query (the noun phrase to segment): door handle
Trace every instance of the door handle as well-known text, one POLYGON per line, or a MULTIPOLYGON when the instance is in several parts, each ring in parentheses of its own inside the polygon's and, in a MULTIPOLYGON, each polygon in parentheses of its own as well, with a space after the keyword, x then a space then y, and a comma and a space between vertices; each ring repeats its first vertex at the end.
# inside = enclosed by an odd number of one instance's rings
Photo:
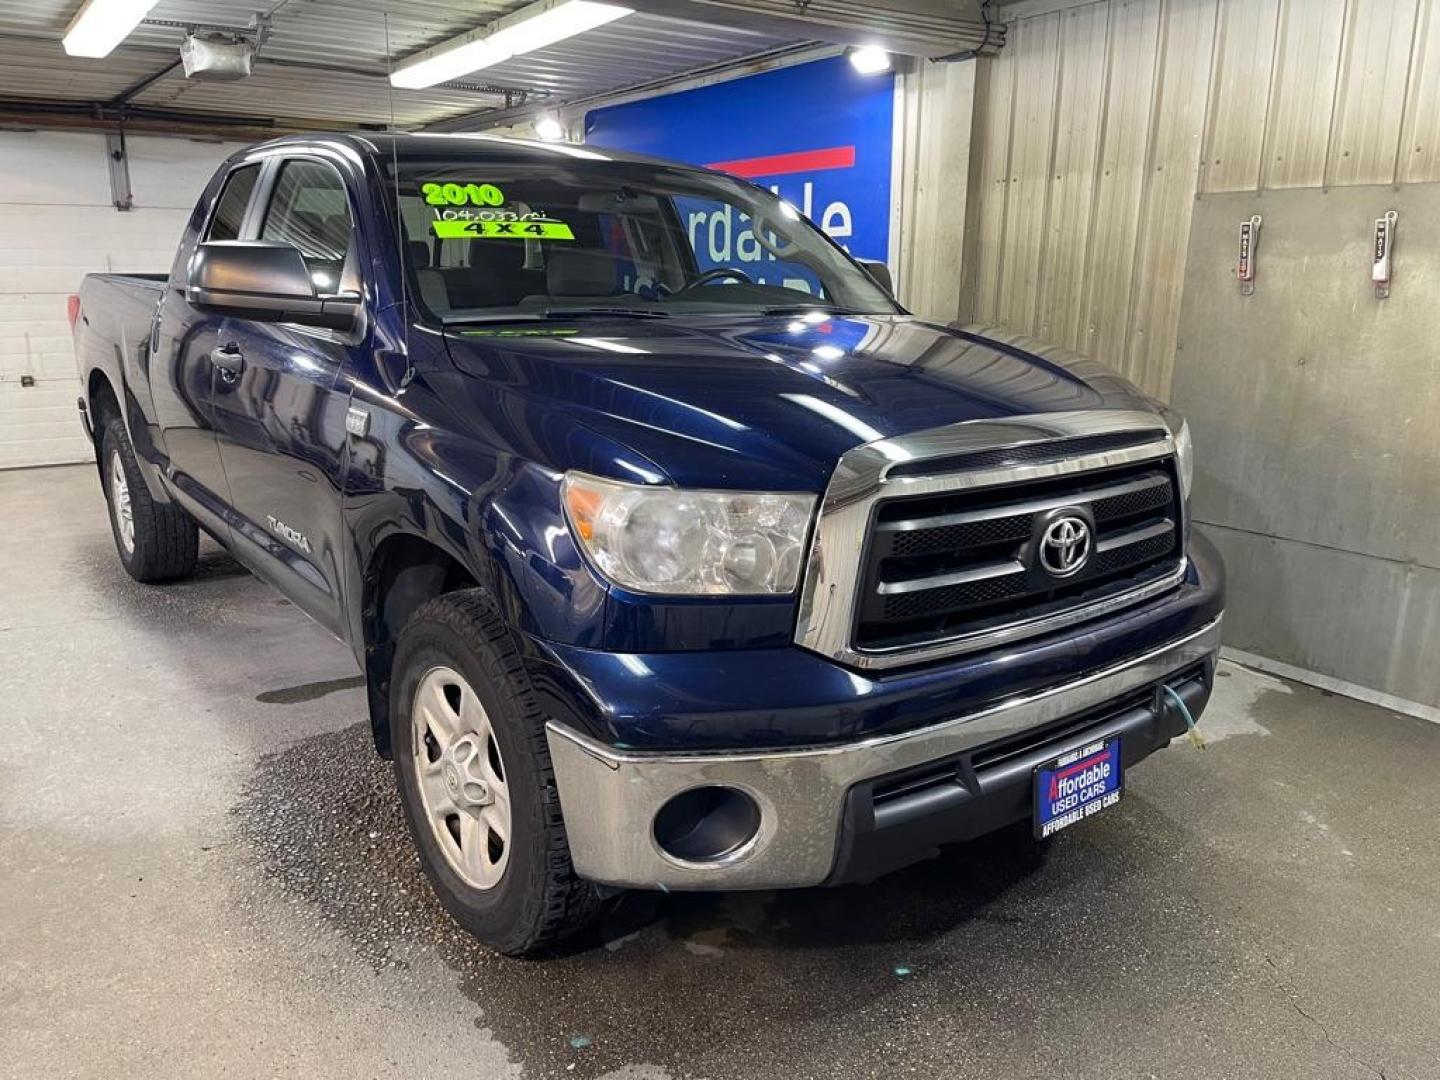
POLYGON ((236 343, 231 342, 213 349, 209 355, 212 363, 219 373, 220 379, 228 384, 234 384, 239 378, 244 366, 244 358, 239 347, 236 343))

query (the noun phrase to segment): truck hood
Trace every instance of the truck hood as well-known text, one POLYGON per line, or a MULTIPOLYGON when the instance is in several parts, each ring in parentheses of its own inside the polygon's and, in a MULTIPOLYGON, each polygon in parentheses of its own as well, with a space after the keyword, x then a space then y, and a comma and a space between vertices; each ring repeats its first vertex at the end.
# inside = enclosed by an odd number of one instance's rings
POLYGON ((803 317, 604 319, 452 327, 445 333, 449 352, 465 378, 455 390, 482 413, 542 417, 551 430, 543 442, 553 467, 602 469, 591 450, 585 460, 567 460, 565 427, 584 428, 632 454, 606 473, 633 481, 638 470, 682 486, 822 491, 840 455, 858 444, 958 422, 1076 409, 1135 409, 1153 406, 1132 384, 1090 360, 998 330, 944 327, 907 316, 803 317))

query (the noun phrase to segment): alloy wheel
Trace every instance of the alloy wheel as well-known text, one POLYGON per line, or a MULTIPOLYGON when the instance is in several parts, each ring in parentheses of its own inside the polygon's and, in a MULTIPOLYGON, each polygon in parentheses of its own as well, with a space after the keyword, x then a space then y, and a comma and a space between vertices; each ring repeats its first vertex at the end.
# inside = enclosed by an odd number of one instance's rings
POLYGON ((118 450, 111 454, 110 473, 110 494, 113 514, 120 539, 126 553, 133 554, 135 545, 135 530, 131 497, 121 456, 118 450))
POLYGON ((418 684, 412 704, 413 769, 423 809, 437 843, 451 869, 470 886, 486 891, 499 883, 508 864, 511 838, 511 805, 503 760, 488 714, 474 690, 460 674, 449 667, 436 667, 427 672, 418 684))

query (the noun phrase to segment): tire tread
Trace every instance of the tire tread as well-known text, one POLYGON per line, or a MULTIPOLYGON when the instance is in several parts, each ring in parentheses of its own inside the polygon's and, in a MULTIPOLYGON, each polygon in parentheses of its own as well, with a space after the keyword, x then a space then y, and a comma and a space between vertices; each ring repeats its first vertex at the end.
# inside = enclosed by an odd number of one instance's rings
MULTIPOLYGON (((444 594, 421 605, 410 618, 401 636, 426 623, 441 623, 469 644, 478 661, 503 695, 516 707, 516 728, 523 733, 539 779, 545 850, 525 893, 525 910, 508 938, 487 940, 496 950, 511 955, 530 955, 554 946, 591 924, 599 914, 603 903, 599 888, 575 874, 567 839, 558 791, 545 730, 545 717, 524 666, 517 641, 485 591, 477 588, 444 594)), ((407 735, 394 731, 392 746, 407 735)), ((399 718, 392 704, 391 717, 399 718)))
MULTIPOLYGON (((193 518, 177 504, 156 502, 145 483, 134 450, 122 420, 113 416, 105 426, 102 441, 102 482, 105 488, 108 508, 110 496, 109 462, 112 449, 118 450, 126 475, 135 530, 134 552, 127 560, 116 529, 117 549, 128 573, 139 582, 150 583, 180 579, 192 575, 198 562, 198 527, 193 518)), ((114 510, 109 508, 114 529, 114 510)))

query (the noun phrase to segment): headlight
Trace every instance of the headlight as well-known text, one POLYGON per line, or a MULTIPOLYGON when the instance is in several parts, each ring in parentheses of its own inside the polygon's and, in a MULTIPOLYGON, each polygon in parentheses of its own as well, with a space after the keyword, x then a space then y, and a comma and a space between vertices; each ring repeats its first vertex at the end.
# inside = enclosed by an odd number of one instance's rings
POLYGON ((1188 423, 1182 415, 1168 408, 1162 408, 1162 414, 1174 440, 1182 498, 1188 500, 1192 485, 1194 462, 1193 447, 1188 423))
POLYGON ((562 491, 572 533, 602 573, 614 583, 637 592, 661 594, 782 594, 795 591, 815 496, 807 493, 702 491, 625 484, 571 471, 566 475, 562 491))

